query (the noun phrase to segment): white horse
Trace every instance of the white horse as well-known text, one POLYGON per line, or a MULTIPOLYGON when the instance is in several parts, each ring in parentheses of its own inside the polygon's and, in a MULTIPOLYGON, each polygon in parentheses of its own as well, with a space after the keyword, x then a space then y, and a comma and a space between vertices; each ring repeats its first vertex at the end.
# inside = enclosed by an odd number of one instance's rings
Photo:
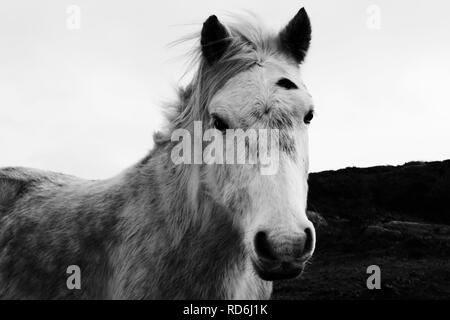
MULTIPOLYGON (((190 84, 181 90, 165 131, 155 134, 155 147, 145 159, 113 178, 100 181, 89 181, 66 175, 23 168, 5 168, 0 171, 0 298, 29 299, 92 299, 245 299, 270 298, 273 280, 298 277, 315 248, 315 231, 306 214, 308 163, 307 130, 313 114, 311 98, 299 75, 299 68, 308 50, 311 37, 310 21, 303 7, 280 32, 268 32, 262 27, 243 21, 224 25, 213 15, 203 23, 199 43, 197 72, 190 84), (174 164, 170 155, 176 144, 170 137, 176 129, 193 130, 194 121, 201 121, 203 130, 214 128, 225 135, 228 129, 276 129, 279 133, 279 168, 273 175, 263 175, 261 164, 174 164), (72 265, 79 266, 81 273, 81 289, 68 290, 66 269, 72 265)), ((249 141, 247 147, 254 148, 249 141)))

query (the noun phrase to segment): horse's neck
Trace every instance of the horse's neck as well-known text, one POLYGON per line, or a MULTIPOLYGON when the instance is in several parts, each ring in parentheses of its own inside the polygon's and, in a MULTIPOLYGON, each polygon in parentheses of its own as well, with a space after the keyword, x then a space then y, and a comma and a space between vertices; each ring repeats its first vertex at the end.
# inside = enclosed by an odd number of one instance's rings
POLYGON ((240 279, 245 268, 243 240, 243 234, 233 222, 233 218, 229 211, 209 197, 203 189, 199 180, 199 166, 177 166, 172 163, 167 150, 156 150, 151 158, 140 169, 140 177, 149 177, 155 193, 154 198, 157 202, 157 212, 164 221, 165 235, 168 247, 165 256, 168 261, 162 260, 160 268, 166 273, 173 276, 165 281, 178 280, 177 286, 185 297, 195 298, 200 296, 204 298, 229 298, 234 289, 229 286, 236 286, 237 279, 240 279))

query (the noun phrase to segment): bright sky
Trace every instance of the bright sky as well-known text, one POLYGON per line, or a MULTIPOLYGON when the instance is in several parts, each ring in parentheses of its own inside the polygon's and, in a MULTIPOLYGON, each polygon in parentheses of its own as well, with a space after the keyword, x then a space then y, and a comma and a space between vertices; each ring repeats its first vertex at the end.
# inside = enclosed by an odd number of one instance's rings
POLYGON ((444 0, 426 1, 368 1, 360 0, 330 1, 190 0, 164 1, 132 0, 122 1, 100 0, 75 0, 68 2, 57 0, 2 1, 0 5, 0 166, 26 166, 63 172, 89 178, 104 178, 114 175, 142 158, 152 147, 152 133, 161 126, 163 102, 174 98, 174 88, 184 71, 186 46, 168 47, 169 43, 200 28, 202 22, 212 13, 222 17, 228 12, 253 11, 271 26, 282 27, 304 5, 312 20, 313 34, 312 46, 302 71, 304 80, 314 98, 317 114, 310 128, 311 171, 317 171, 352 166, 369 166, 383 164, 399 164, 413 160, 439 160, 450 158, 450 33, 450 3, 444 0), (72 29, 75 25, 66 11, 71 4, 81 8, 80 29, 72 29))

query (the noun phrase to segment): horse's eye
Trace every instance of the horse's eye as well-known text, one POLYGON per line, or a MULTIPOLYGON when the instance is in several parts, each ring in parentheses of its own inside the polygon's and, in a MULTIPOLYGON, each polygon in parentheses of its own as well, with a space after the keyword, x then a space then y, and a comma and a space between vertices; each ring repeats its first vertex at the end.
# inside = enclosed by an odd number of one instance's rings
POLYGON ((304 123, 306 124, 310 124, 311 120, 312 122, 313 116, 314 116, 313 111, 309 111, 305 116, 304 119, 304 123))
POLYGON ((222 119, 216 115, 214 115, 213 118, 213 127, 218 130, 224 132, 229 128, 228 124, 222 119))

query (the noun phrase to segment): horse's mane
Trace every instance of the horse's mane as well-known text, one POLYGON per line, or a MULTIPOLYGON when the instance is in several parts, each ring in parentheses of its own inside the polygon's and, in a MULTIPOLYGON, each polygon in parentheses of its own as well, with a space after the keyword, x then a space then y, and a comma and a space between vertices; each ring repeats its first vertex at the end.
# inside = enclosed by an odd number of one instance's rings
POLYGON ((176 102, 166 106, 164 110, 168 121, 167 127, 162 131, 155 133, 154 138, 155 144, 159 145, 169 141, 172 131, 179 128, 189 129, 194 120, 206 122, 207 118, 206 107, 214 96, 228 81, 239 73, 257 65, 261 65, 267 57, 274 55, 279 52, 277 38, 274 33, 268 31, 259 18, 252 14, 242 16, 234 15, 226 25, 230 36, 227 40, 231 40, 230 46, 223 56, 211 66, 203 57, 200 42, 200 31, 182 38, 173 44, 178 44, 193 40, 198 42, 195 48, 189 53, 190 57, 189 69, 196 68, 192 81, 184 88, 179 88, 176 102))

